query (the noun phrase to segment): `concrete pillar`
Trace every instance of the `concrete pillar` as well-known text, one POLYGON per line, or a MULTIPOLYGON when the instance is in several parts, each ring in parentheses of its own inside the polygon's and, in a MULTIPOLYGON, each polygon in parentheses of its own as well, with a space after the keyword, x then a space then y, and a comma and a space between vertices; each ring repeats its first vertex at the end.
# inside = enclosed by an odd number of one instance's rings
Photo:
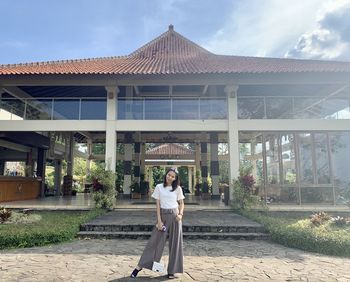
POLYGON ((115 122, 117 118, 117 95, 119 92, 119 88, 116 86, 106 86, 105 88, 107 92, 107 106, 106 129, 106 139, 105 162, 105 169, 113 172, 114 174, 116 171, 116 156, 117 138, 117 134, 115 126, 115 122))
POLYGON ((233 190, 232 184, 232 180, 238 177, 239 173, 239 144, 238 121, 237 101, 237 97, 238 85, 227 85, 225 88, 225 92, 227 96, 228 111, 228 135, 229 157, 229 161, 230 167, 229 171, 230 183, 230 193, 229 191, 230 200, 232 200, 233 190))
POLYGON ((193 185, 192 181, 193 169, 191 166, 186 167, 188 168, 188 188, 191 193, 193 193, 193 185))
POLYGON ((55 159, 54 162, 54 168, 55 172, 54 179, 54 189, 56 197, 61 195, 61 190, 62 172, 62 161, 57 159, 55 159))
POLYGON ((218 150, 218 134, 215 132, 211 133, 210 134, 210 145, 211 163, 210 167, 212 183, 212 199, 220 199, 219 186, 219 171, 218 150))
POLYGON ((69 176, 73 176, 74 157, 74 133, 72 132, 69 133, 68 146, 68 150, 67 167, 67 175, 69 176))
POLYGON ((87 141, 87 149, 88 159, 86 161, 86 175, 90 175, 91 171, 91 165, 92 149, 92 141, 93 140, 89 139, 87 141))
POLYGON ((207 160, 208 162, 207 151, 207 138, 206 133, 202 133, 202 139, 200 144, 201 148, 201 171, 202 183, 205 182, 207 182, 208 172, 208 165, 207 160))
POLYGON ((195 169, 194 173, 195 175, 195 187, 200 179, 200 171, 201 167, 200 166, 201 154, 201 150, 200 143, 198 142, 196 142, 195 147, 195 169))
MULTIPOLYGON (((146 145, 145 143, 141 143, 141 148, 140 165, 140 174, 143 175, 141 174, 145 175, 146 171, 145 166, 146 150, 146 145)), ((146 175, 145 178, 146 180, 146 175)))
POLYGON ((133 150, 132 146, 133 140, 133 136, 131 132, 127 132, 126 134, 125 132, 124 145, 124 179, 123 188, 124 194, 129 195, 131 194, 130 187, 132 183, 132 177, 131 173, 132 169, 132 160, 133 150))
POLYGON ((45 195, 45 179, 46 161, 46 150, 41 148, 38 148, 37 163, 37 178, 38 176, 41 180, 41 197, 44 197, 45 195))
POLYGON ((135 134, 134 153, 135 158, 134 167, 134 181, 140 183, 140 176, 141 168, 140 170, 141 162, 140 164, 141 156, 141 134, 140 132, 136 132, 135 134))

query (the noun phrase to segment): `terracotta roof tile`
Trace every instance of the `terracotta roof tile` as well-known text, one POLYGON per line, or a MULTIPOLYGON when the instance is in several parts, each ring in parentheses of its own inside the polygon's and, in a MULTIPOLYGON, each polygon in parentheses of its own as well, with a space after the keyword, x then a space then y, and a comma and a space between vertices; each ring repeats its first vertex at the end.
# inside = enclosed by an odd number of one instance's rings
POLYGON ((182 145, 174 143, 165 143, 167 144, 163 144, 151 149, 146 152, 146 155, 191 155, 195 152, 193 150, 189 149, 182 145))
POLYGON ((172 27, 169 30, 127 56, 58 61, 42 62, 24 64, 0 65, 0 75, 43 74, 129 74, 141 75, 146 74, 213 74, 236 73, 281 73, 304 72, 350 72, 350 62, 288 59, 249 57, 219 55, 213 54, 174 31, 172 27))

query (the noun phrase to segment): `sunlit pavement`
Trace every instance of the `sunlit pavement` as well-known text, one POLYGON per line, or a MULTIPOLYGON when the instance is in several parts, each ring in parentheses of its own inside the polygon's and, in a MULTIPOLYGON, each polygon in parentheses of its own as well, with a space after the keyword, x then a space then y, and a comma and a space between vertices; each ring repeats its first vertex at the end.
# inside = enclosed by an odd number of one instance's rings
MULTIPOLYGON (((222 241, 188 240, 184 242, 185 258, 184 263, 185 273, 178 275, 177 281, 327 281, 350 281, 350 258, 342 258, 320 255, 287 248, 264 241, 222 241)), ((0 281, 135 281, 128 277, 138 260, 146 243, 145 240, 77 240, 72 242, 53 246, 0 251, 0 281)), ((167 280, 165 276, 148 270, 142 270, 139 274, 137 281, 162 281, 167 280)), ((166 262, 168 253, 166 248, 162 261, 166 262)))

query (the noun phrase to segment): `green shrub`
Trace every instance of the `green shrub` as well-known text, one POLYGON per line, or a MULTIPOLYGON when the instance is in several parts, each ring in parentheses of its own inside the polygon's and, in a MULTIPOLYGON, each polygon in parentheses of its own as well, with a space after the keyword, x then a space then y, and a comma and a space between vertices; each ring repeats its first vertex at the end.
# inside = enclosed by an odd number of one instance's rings
POLYGON ((251 207, 255 207, 260 206, 258 207, 264 208, 265 207, 259 196, 253 195, 253 192, 255 181, 254 177, 251 174, 251 167, 247 167, 240 169, 240 174, 238 178, 233 180, 233 208, 239 210, 247 210, 251 208, 251 207))
POLYGON ((241 211, 242 214, 264 225, 269 234, 271 240, 289 247, 330 255, 343 256, 350 257, 350 226, 348 225, 341 228, 332 224, 330 220, 323 224, 318 226, 314 225, 307 217, 297 218, 279 217, 266 213, 260 213, 249 211, 241 211))
POLYGON ((97 190, 94 186, 93 198, 95 202, 95 206, 98 208, 108 209, 112 208, 115 200, 117 192, 115 188, 115 184, 116 174, 111 171, 107 171, 101 167, 96 167, 96 169, 92 172, 90 178, 94 181, 92 182, 99 185, 97 190))
POLYGON ((39 246, 68 241, 74 239, 79 230, 80 225, 104 213, 105 211, 96 209, 89 211, 48 211, 42 212, 36 211, 32 215, 41 216, 41 220, 32 223, 8 224, 4 224, 0 225, 0 249, 28 247, 39 246))

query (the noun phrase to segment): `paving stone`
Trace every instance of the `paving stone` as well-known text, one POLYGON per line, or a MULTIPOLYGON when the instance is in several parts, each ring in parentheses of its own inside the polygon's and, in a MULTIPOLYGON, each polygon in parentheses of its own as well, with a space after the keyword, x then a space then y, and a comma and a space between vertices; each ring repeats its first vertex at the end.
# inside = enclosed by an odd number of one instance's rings
MULTIPOLYGON (((184 245, 185 257, 184 261, 185 273, 181 275, 174 281, 350 281, 350 275, 348 271, 350 267, 350 259, 327 256, 291 249, 264 241, 242 241, 220 240, 216 241, 196 240, 185 240, 184 245)), ((78 240, 63 244, 52 246, 0 251, 0 281, 136 281, 128 277, 137 263, 147 241, 143 240, 94 240, 78 240)), ((164 281, 166 277, 147 270, 141 270, 138 281, 164 281)), ((168 251, 166 247, 162 261, 167 263, 168 251)))

